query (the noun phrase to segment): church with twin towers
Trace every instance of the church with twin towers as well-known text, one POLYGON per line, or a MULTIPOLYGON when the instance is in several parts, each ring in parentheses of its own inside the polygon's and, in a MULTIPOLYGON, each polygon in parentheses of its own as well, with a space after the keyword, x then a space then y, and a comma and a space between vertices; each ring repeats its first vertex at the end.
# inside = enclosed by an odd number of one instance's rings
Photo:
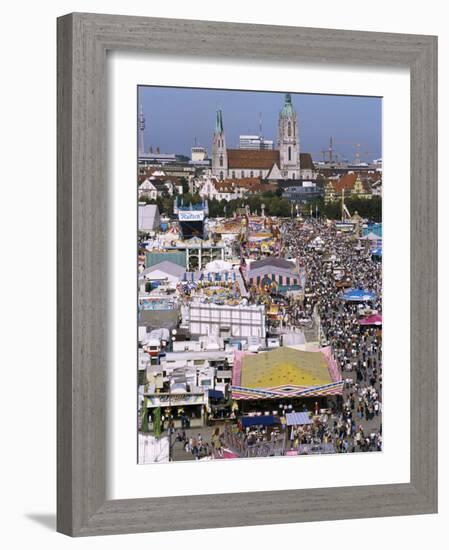
POLYGON ((216 114, 215 128, 212 147, 212 175, 221 181, 228 179, 259 178, 266 180, 282 180, 313 179, 315 175, 313 163, 310 154, 300 152, 300 140, 298 119, 297 114, 292 102, 291 94, 287 93, 284 99, 284 103, 279 113, 277 145, 276 149, 247 149, 243 148, 235 149, 227 149, 222 110, 218 110, 216 114))

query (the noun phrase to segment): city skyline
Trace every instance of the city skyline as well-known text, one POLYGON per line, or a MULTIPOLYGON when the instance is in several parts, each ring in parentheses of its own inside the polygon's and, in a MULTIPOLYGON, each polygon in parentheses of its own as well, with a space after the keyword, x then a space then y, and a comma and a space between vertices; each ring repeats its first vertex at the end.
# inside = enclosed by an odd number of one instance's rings
MULTIPOLYGON (((138 109, 142 108, 145 120, 144 142, 146 151, 159 147, 161 152, 190 155, 190 148, 196 144, 206 148, 210 157, 216 109, 222 109, 228 147, 237 148, 240 134, 260 134, 260 121, 262 117, 262 134, 264 138, 273 140, 276 148, 278 115, 283 103, 284 92, 266 92, 139 86, 138 95, 138 109)), ((292 100, 298 114, 301 140, 301 151, 310 153, 315 160, 323 160, 322 150, 328 150, 330 137, 333 137, 333 150, 343 160, 354 161, 358 151, 360 162, 367 162, 382 156, 382 99, 378 97, 369 97, 292 93, 292 100)))

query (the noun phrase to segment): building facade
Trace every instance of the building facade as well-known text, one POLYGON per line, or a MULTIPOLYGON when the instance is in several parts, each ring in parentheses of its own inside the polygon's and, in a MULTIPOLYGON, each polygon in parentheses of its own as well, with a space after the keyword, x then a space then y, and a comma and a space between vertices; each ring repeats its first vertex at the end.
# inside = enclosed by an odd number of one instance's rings
POLYGON ((321 187, 317 186, 316 181, 304 181, 300 180, 296 181, 289 180, 290 185, 280 186, 282 190, 282 196, 292 202, 299 203, 306 203, 323 195, 324 191, 321 187))
POLYGON ((265 140, 262 136, 256 135, 239 135, 239 149, 246 149, 257 150, 266 149, 273 150, 274 146, 273 140, 265 140))
POLYGON ((342 195, 347 198, 351 197, 363 199, 372 199, 372 192, 367 182, 362 180, 360 174, 356 173, 349 173, 342 176, 337 180, 329 180, 325 186, 325 204, 331 203, 341 199, 342 195))
POLYGON ((191 160, 194 162, 201 162, 206 160, 207 158, 207 151, 204 147, 200 146, 195 146, 191 148, 191 160))
POLYGON ((300 285, 301 277, 295 262, 275 257, 270 257, 264 259, 251 262, 247 274, 247 279, 250 286, 262 287, 274 285, 279 288, 288 288, 300 285))
MULTIPOLYGON (((217 111, 212 148, 212 174, 220 180, 231 178, 251 178, 255 177, 274 180, 281 179, 296 179, 302 177, 299 128, 298 117, 293 105, 291 95, 287 93, 285 97, 284 104, 279 114, 278 127, 277 150, 254 145, 254 140, 247 140, 251 146, 234 149, 227 149, 223 118, 222 110, 217 111)), ((255 136, 241 136, 252 138, 255 136)), ((312 176, 308 172, 307 177, 312 176)))
POLYGON ((196 301, 182 308, 182 325, 187 327, 192 336, 205 335, 203 336, 217 335, 221 338, 235 338, 246 340, 250 337, 265 338, 266 334, 265 315, 265 305, 249 305, 241 304, 233 306, 221 305, 210 303, 203 303, 196 301))

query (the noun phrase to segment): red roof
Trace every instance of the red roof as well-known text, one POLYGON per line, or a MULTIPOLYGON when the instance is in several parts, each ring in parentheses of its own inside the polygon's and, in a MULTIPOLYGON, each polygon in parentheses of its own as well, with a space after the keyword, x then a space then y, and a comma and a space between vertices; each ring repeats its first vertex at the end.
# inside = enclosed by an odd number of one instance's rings
POLYGON ((248 192, 251 194, 252 193, 262 193, 270 191, 276 191, 278 187, 277 184, 258 184, 260 185, 255 185, 248 188, 248 192))
POLYGON ((259 185, 261 183, 261 179, 257 177, 258 178, 228 178, 222 181, 221 183, 228 185, 226 186, 242 187, 249 188, 255 185, 259 185))
POLYGON ((228 169, 257 169, 262 170, 267 169, 271 169, 274 164, 279 165, 280 161, 279 152, 278 150, 265 150, 227 149, 228 161, 228 169))
POLYGON ((348 190, 352 190, 354 186, 355 182, 357 178, 357 174, 353 173, 349 174, 346 174, 341 177, 338 181, 334 182, 333 181, 333 185, 335 192, 340 193, 343 189, 348 190))
POLYGON ((223 180, 225 181, 221 181, 214 183, 215 188, 218 192, 223 193, 231 193, 235 191, 235 189, 232 184, 232 183, 227 180, 223 180))
POLYGON ((214 184, 217 191, 223 193, 230 193, 234 192, 238 189, 244 189, 250 193, 261 193, 269 191, 276 191, 278 186, 274 183, 262 183, 260 178, 244 178, 240 179, 228 179, 218 182, 214 184))
POLYGON ((352 191, 357 180, 359 179, 364 193, 370 193, 370 187, 369 183, 371 179, 371 175, 367 175, 358 173, 349 173, 349 174, 342 175, 338 181, 330 181, 336 193, 341 193, 343 189, 345 190, 352 191))
POLYGON ((312 157, 310 153, 300 153, 300 163, 301 169, 306 169, 315 170, 315 168, 312 157))

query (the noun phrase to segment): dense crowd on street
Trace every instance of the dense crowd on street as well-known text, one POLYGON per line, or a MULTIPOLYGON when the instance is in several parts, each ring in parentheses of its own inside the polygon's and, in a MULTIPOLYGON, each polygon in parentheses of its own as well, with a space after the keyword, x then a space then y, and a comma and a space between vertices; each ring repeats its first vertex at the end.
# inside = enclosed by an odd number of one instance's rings
MULTIPOLYGON (((304 277, 305 287, 299 298, 295 293, 279 295, 275 289, 251 289, 249 303, 277 303, 284 328, 290 331, 312 331, 320 347, 328 347, 342 374, 344 382, 342 395, 329 397, 327 408, 319 409, 317 401, 310 411, 305 404, 301 405, 303 412, 309 411, 312 423, 299 426, 286 426, 285 420, 274 429, 257 426, 245 429, 238 423, 227 433, 221 422, 216 427, 197 434, 184 422, 174 438, 176 449, 181 448, 195 459, 223 458, 226 447, 233 448, 226 436, 234 436, 234 449, 240 445, 246 449, 271 442, 274 450, 282 440, 283 452, 303 454, 382 451, 382 326, 360 324, 361 319, 373 314, 382 315, 382 264, 372 256, 370 242, 361 238, 356 232, 339 232, 335 224, 313 219, 305 221, 292 220, 285 222, 282 228, 282 257, 295 261, 304 277), (344 294, 348 288, 362 290, 370 297, 352 301, 346 300, 344 294)), ((273 327, 267 320, 268 330, 273 327)))
MULTIPOLYGON (((341 233, 336 230, 335 225, 312 219, 302 223, 294 220, 285 224, 283 230, 283 256, 297 260, 305 272, 306 287, 303 300, 299 301, 293 297, 284 297, 280 305, 284 322, 294 330, 314 325, 322 346, 330 346, 345 381, 342 395, 335 398, 331 408, 314 415, 312 424, 289 428, 286 449, 301 454, 328 452, 355 452, 378 451, 382 449, 382 345, 381 330, 377 327, 363 327, 359 322, 365 310, 382 312, 381 262, 374 260, 369 253, 369 244, 359 239, 352 233, 341 233), (343 300, 344 288, 337 285, 336 270, 344 273, 351 287, 375 293, 375 299, 368 304, 347 302, 343 300)), ((213 455, 219 457, 224 443, 222 434, 215 433, 210 443, 204 443, 200 435, 183 440, 185 450, 197 459, 213 455)), ((272 440, 280 434, 269 433, 263 429, 254 428, 241 434, 248 445, 272 440)), ((268 293, 265 299, 273 299, 268 293)))
POLYGON ((305 297, 302 304, 295 302, 291 304, 290 316, 294 319, 309 317, 317 320, 322 345, 329 345, 345 379, 343 398, 337 400, 331 413, 324 414, 311 426, 297 429, 292 442, 298 447, 304 443, 331 443, 337 452, 381 450, 382 440, 381 410, 382 374, 382 345, 381 330, 376 327, 363 327, 359 322, 364 310, 382 313, 381 262, 374 260, 369 253, 369 245, 352 234, 337 232, 334 225, 317 220, 311 220, 301 224, 294 221, 287 223, 284 229, 284 253, 298 260, 306 271, 306 282, 305 297), (335 271, 336 267, 348 277, 351 287, 375 293, 375 299, 368 304, 346 302, 342 299, 344 289, 336 285, 335 271))

